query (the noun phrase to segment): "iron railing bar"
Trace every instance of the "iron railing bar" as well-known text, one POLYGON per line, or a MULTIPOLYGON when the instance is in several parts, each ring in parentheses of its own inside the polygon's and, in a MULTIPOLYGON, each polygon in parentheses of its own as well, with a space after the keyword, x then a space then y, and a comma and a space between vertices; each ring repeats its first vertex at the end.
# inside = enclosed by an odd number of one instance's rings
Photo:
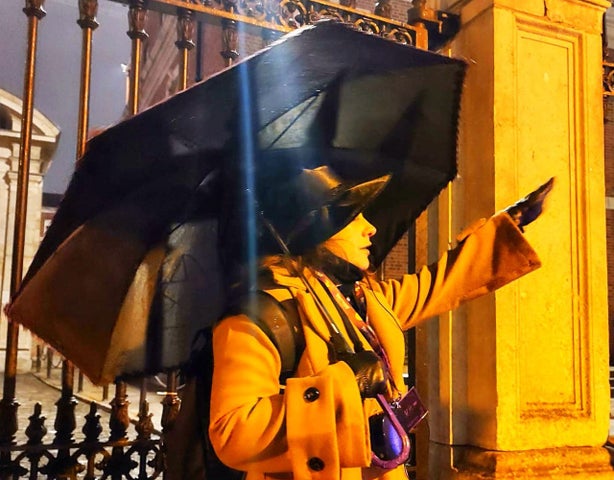
MULTIPOLYGON (((131 116, 137 114, 139 107, 141 58, 143 43, 149 37, 145 29, 149 4, 143 0, 130 0, 128 17, 129 23, 129 29, 127 33, 132 42, 131 47, 131 59, 129 83, 128 109, 127 113, 131 116)), ((126 383, 120 380, 116 384, 116 392, 115 397, 111 403, 112 407, 110 422, 112 437, 116 439, 126 438, 127 428, 131 421, 128 414, 128 406, 129 402, 127 394, 126 383)), ((143 378, 140 385, 139 406, 139 419, 135 427, 139 435, 137 439, 141 438, 141 431, 152 429, 148 403, 146 399, 146 378, 143 378)))
POLYGON ((179 91, 186 89, 188 84, 189 52, 196 46, 193 39, 194 29, 194 13, 190 10, 180 8, 177 12, 177 39, 175 43, 179 51, 179 57, 180 73, 177 87, 179 91))
MULTIPOLYGON (((28 44, 24 75, 21 136, 20 143, 19 161, 12 249, 10 294, 11 299, 19 289, 22 280, 27 219, 28 187, 30 174, 30 166, 33 114, 33 105, 35 82, 37 43, 38 39, 38 23, 46 14, 44 8, 44 0, 26 0, 24 12, 28 18, 28 44)), ((0 402, 0 445, 14 444, 15 435, 18 430, 18 422, 17 411, 19 405, 15 397, 16 388, 17 356, 19 333, 19 325, 15 322, 9 322, 7 326, 7 333, 3 382, 3 396, 0 402)), ((6 452, 0 452, 0 464, 2 471, 1 478, 10 478, 12 467, 10 453, 7 457, 6 452)))
POLYGON ((89 117, 91 78, 91 66, 92 54, 93 32, 99 25, 96 18, 98 6, 98 0, 91 1, 79 0, 79 19, 76 23, 82 28, 82 43, 81 72, 80 76, 81 80, 79 102, 79 118, 77 134, 76 158, 78 162, 85 150, 89 125, 89 117))

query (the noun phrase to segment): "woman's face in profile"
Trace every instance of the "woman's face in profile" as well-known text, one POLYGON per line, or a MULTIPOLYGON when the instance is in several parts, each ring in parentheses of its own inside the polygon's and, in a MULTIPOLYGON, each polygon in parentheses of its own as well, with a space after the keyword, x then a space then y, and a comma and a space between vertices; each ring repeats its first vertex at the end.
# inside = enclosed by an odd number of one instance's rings
POLYGON ((354 220, 341 230, 324 242, 323 246, 336 256, 343 259, 357 267, 362 271, 366 271, 370 265, 369 258, 371 242, 370 238, 376 233, 376 228, 360 213, 354 220))

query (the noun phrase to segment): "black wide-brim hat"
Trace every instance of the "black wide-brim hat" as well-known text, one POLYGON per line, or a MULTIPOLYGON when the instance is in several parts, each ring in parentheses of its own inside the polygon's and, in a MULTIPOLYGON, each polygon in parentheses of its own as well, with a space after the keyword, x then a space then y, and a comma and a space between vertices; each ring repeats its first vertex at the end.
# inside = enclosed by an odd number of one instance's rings
MULTIPOLYGON (((331 157, 343 155, 343 151, 333 148, 308 151, 304 147, 268 151, 261 154, 270 163, 287 167, 269 169, 256 180, 257 207, 259 212, 274 229, 292 255, 300 255, 323 242, 344 228, 370 204, 381 192, 390 180, 391 175, 384 175, 360 182, 353 182, 341 179, 325 161, 331 157), (300 166, 314 162, 316 158, 320 158, 321 164, 312 168, 300 166), (310 163, 306 161, 306 156, 312 156, 310 163), (294 162, 288 160, 294 158, 294 162)), ((261 232, 260 253, 276 253, 282 251, 278 241, 266 232, 261 232)))

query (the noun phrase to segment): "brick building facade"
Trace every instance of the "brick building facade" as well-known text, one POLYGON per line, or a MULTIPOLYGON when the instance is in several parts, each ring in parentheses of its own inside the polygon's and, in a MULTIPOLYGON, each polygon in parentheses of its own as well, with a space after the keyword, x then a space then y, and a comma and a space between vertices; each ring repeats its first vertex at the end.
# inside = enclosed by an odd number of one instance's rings
MULTIPOLYGON (((610 331, 609 334, 610 356, 610 365, 614 365, 614 97, 607 95, 604 99, 604 136, 605 158, 605 181, 606 203, 606 226, 607 236, 608 266, 608 307, 610 331)), ((610 51, 609 56, 614 59, 614 51, 610 51)))

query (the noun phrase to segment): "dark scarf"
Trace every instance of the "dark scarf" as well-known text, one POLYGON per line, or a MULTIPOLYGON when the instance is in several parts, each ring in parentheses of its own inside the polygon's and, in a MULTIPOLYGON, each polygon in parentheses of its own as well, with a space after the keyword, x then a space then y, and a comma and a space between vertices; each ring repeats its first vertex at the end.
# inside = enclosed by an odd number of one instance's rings
POLYGON ((353 287, 354 283, 361 280, 364 276, 364 272, 354 265, 327 251, 323 254, 321 254, 319 269, 329 277, 338 287, 346 285, 350 285, 353 287))
POLYGON ((336 285, 341 293, 347 298, 352 306, 358 313, 361 317, 365 318, 365 307, 363 303, 358 301, 355 294, 355 283, 364 278, 364 272, 354 265, 330 253, 328 255, 324 255, 322 259, 321 271, 327 275, 336 285))

